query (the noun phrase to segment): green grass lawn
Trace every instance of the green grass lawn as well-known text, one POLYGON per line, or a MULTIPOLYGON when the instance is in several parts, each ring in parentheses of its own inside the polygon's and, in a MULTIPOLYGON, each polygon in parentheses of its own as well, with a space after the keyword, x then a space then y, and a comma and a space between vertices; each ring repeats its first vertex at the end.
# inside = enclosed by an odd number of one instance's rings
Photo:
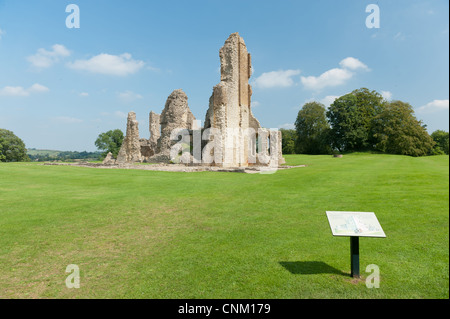
POLYGON ((38 165, 34 163, 0 163, 0 298, 449 298, 449 156, 416 158, 390 155, 350 154, 343 157, 290 155, 285 157, 290 165, 306 164, 307 167, 279 171, 271 175, 207 172, 183 173, 38 165), (367 289, 364 279, 356 282, 350 278, 349 238, 332 237, 325 214, 326 210, 361 211, 375 212, 388 238, 360 238, 361 275, 367 276, 366 265, 373 264, 380 266, 380 288, 367 289), (65 268, 70 264, 78 265, 81 272, 81 289, 67 289, 65 268))

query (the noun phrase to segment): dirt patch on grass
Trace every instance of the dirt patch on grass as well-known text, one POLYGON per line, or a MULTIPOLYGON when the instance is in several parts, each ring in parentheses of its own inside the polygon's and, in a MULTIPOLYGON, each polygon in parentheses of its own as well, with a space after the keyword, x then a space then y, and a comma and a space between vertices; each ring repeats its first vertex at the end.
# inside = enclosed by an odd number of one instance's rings
POLYGON ((99 163, 45 163, 42 165, 57 166, 73 166, 94 168, 107 169, 125 169, 148 170, 154 171, 175 172, 185 172, 189 173, 210 171, 211 172, 222 172, 245 173, 251 174, 258 173, 268 173, 276 171, 295 168, 306 167, 306 165, 287 166, 287 165, 271 168, 262 166, 260 167, 247 167, 225 168, 210 166, 190 166, 179 164, 153 164, 149 165, 131 164, 107 165, 99 163))

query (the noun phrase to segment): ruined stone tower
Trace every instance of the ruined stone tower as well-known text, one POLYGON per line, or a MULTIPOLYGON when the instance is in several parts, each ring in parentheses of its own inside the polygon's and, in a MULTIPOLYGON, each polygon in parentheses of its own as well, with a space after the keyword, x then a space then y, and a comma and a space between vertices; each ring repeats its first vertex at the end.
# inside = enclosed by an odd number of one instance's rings
POLYGON ((256 132, 261 129, 260 123, 253 115, 251 109, 251 103, 252 89, 249 83, 249 79, 252 73, 251 66, 251 57, 247 50, 244 40, 240 37, 238 33, 232 33, 225 42, 224 46, 220 49, 221 75, 221 82, 214 87, 212 95, 209 102, 209 108, 207 112, 204 128, 215 128, 221 131, 220 143, 222 160, 216 161, 215 166, 230 167, 245 167, 258 163, 249 161, 250 156, 253 156, 256 150, 256 145, 251 145, 251 136, 247 135, 248 129, 252 129, 256 132))
POLYGON ((126 135, 123 141, 120 151, 119 151, 116 163, 121 164, 127 163, 142 162, 141 147, 139 135, 138 123, 135 112, 129 112, 127 120, 127 124, 126 135))
POLYGON ((149 115, 149 125, 150 137, 149 142, 153 150, 156 150, 157 143, 159 138, 161 134, 160 129, 160 114, 154 113, 152 110, 149 115))

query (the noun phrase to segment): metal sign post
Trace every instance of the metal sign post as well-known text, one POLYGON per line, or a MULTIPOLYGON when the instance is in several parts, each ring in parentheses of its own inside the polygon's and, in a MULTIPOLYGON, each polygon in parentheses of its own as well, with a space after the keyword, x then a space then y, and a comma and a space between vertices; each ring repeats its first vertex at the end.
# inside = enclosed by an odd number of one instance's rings
POLYGON ((350 237, 350 245, 351 277, 358 278, 360 277, 359 250, 359 237, 374 237, 385 238, 386 236, 374 213, 372 212, 347 212, 327 211, 326 213, 333 236, 341 236, 350 237))
POLYGON ((351 260, 351 276, 355 278, 359 278, 360 276, 359 255, 359 237, 353 236, 350 239, 351 260))

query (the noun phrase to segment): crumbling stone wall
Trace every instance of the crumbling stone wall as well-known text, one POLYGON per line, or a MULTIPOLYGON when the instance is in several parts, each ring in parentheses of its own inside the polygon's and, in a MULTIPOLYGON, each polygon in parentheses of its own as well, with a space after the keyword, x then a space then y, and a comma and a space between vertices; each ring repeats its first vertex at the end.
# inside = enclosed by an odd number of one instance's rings
POLYGON ((159 139, 161 135, 160 114, 154 113, 152 110, 149 115, 149 125, 150 137, 149 142, 154 151, 156 151, 157 144, 159 139))
POLYGON ((104 165, 114 165, 116 161, 115 160, 113 157, 113 155, 110 151, 105 158, 102 163, 104 165))
POLYGON ((173 91, 169 96, 166 102, 165 107, 160 117, 161 131, 161 135, 157 143, 157 153, 163 153, 170 152, 170 149, 175 142, 170 139, 171 134, 173 130, 178 128, 191 130, 195 118, 190 110, 188 106, 188 97, 182 89, 178 89, 173 91))
POLYGON ((154 155, 154 149, 151 144, 150 140, 143 138, 142 138, 138 141, 140 141, 140 147, 142 159, 143 161, 150 157, 154 155))
POLYGON ((142 162, 141 147, 139 135, 138 121, 136 120, 136 116, 135 112, 129 112, 127 120, 127 124, 126 135, 123 142, 117 158, 116 163, 120 164, 129 163, 142 162))
POLYGON ((192 130, 194 124, 195 118, 188 106, 188 97, 182 89, 179 89, 172 92, 167 99, 161 115, 151 112, 150 115, 150 130, 151 134, 150 139, 150 143, 154 150, 154 155, 147 159, 148 162, 163 162, 167 163, 171 161, 170 154, 170 150, 176 141, 171 140, 171 134, 176 129, 183 129, 192 130))
MULTIPOLYGON (((224 167, 246 167, 252 165, 277 165, 284 162, 281 152, 281 132, 263 131, 265 140, 261 145, 269 149, 267 153, 278 154, 277 160, 273 163, 255 160, 257 133, 252 136, 247 135, 249 129, 255 132, 262 129, 260 123, 253 115, 251 111, 251 103, 252 89, 249 83, 252 71, 251 62, 251 56, 248 52, 244 41, 236 32, 229 36, 219 53, 221 66, 221 81, 213 89, 213 93, 209 101, 209 107, 206 114, 204 129, 217 129, 222 134, 212 137, 220 148, 212 165, 224 167)), ((188 106, 188 96, 179 88, 170 94, 161 115, 150 111, 149 120, 150 139, 140 139, 134 112, 130 112, 127 124, 127 134, 117 159, 117 163, 142 161, 155 162, 171 162, 170 151, 176 141, 171 140, 171 135, 174 129, 188 129, 193 135, 193 130, 198 130, 194 125, 195 118, 188 106)))

